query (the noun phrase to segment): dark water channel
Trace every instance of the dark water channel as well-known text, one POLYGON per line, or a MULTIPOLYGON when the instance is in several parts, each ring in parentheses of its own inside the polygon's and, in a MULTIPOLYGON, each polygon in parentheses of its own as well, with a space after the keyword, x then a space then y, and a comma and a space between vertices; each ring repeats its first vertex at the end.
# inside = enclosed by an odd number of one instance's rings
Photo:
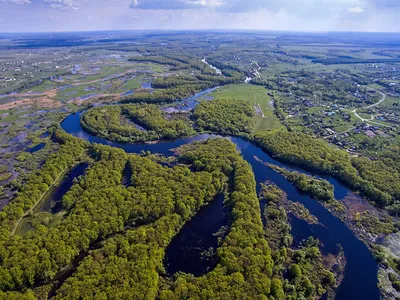
MULTIPOLYGON (((303 239, 311 235, 320 240, 324 246, 323 253, 336 253, 339 243, 343 248, 344 254, 347 260, 343 282, 337 290, 336 299, 379 299, 379 291, 377 287, 377 263, 368 249, 352 232, 345 224, 331 214, 317 201, 302 193, 285 178, 280 174, 257 161, 255 157, 259 158, 263 161, 277 165, 291 170, 295 170, 306 173, 304 170, 284 164, 276 160, 251 143, 241 138, 229 137, 231 141, 235 143, 243 158, 249 162, 252 167, 259 188, 259 184, 268 180, 274 183, 287 193, 289 199, 302 203, 320 222, 322 226, 309 225, 299 220, 294 220, 292 224, 294 239, 303 239)), ((226 222, 224 210, 219 198, 204 208, 189 222, 183 228, 170 244, 166 252, 166 260, 168 272, 182 271, 197 274, 202 274, 215 265, 215 261, 211 258, 205 261, 199 254, 211 247, 216 247, 217 239, 213 234, 226 222)), ((168 141, 161 141, 155 144, 122 144, 109 141, 86 133, 80 126, 80 113, 69 115, 60 125, 68 133, 88 141, 107 145, 124 149, 127 153, 139 153, 143 150, 166 155, 172 155, 171 149, 185 144, 218 136, 205 134, 183 139, 168 141)), ((331 182, 335 188, 335 197, 340 200, 350 191, 335 179, 328 176, 320 176, 331 182)))
POLYGON ((187 222, 178 235, 173 238, 170 244, 167 248, 164 263, 169 274, 173 274, 179 271, 193 274, 197 276, 205 274, 211 270, 217 265, 218 261, 217 257, 214 252, 218 245, 218 238, 216 234, 223 226, 228 226, 228 209, 224 205, 224 194, 219 194, 211 203, 203 207, 199 211, 191 220, 187 222))
POLYGON ((126 187, 129 187, 131 185, 132 171, 131 167, 129 163, 126 163, 126 165, 123 171, 121 184, 126 187))
POLYGON ((41 143, 33 147, 28 149, 27 152, 32 153, 38 152, 39 151, 45 147, 46 143, 41 143))
POLYGON ((41 201, 35 209, 35 212, 44 212, 57 213, 62 210, 62 205, 61 201, 63 196, 69 191, 74 183, 74 179, 84 174, 88 166, 88 163, 80 163, 71 169, 71 171, 67 173, 60 183, 59 185, 53 187, 45 197, 43 201, 41 201))

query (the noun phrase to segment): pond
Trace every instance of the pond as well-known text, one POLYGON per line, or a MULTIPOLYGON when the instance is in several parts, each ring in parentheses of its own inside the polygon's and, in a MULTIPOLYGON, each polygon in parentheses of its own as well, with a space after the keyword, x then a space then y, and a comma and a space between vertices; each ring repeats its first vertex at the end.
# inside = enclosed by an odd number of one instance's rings
MULTIPOLYGON (((345 224, 329 212, 317 201, 302 193, 282 175, 261 163, 257 159, 288 169, 308 173, 302 169, 287 165, 274 159, 249 141, 235 137, 226 137, 235 143, 242 156, 252 167, 259 189, 262 182, 271 181, 287 193, 289 199, 302 203, 311 213, 317 217, 322 226, 318 227, 294 221, 292 225, 296 238, 306 237, 311 234, 320 239, 325 246, 322 252, 335 252, 337 248, 333 245, 341 245, 347 261, 343 281, 337 290, 336 299, 379 299, 380 295, 377 285, 378 281, 377 274, 377 263, 365 244, 361 242, 345 224)), ((217 213, 222 218, 227 214, 221 213, 221 207, 216 200, 204 208, 193 219, 184 226, 180 232, 169 245, 165 259, 169 272, 184 271, 190 270, 194 274, 201 274, 215 266, 215 256, 204 261, 202 257, 205 251, 209 250, 211 244, 211 248, 216 247, 215 243, 204 243, 204 247, 193 244, 187 245, 181 239, 191 241, 191 236, 201 235, 202 240, 207 240, 211 236, 210 232, 215 230, 220 224, 227 221, 216 220, 218 225, 211 229, 207 227, 206 218, 213 219, 217 213), (183 264, 177 259, 175 253, 180 253, 180 259, 192 257, 183 264)), ((124 149, 127 153, 139 153, 144 150, 169 156, 173 154, 170 150, 179 146, 197 141, 220 136, 207 134, 176 140, 160 141, 154 144, 122 144, 109 141, 87 133, 80 127, 80 112, 69 116, 62 122, 61 126, 68 133, 85 140, 124 149)), ((335 196, 341 200, 349 191, 346 187, 330 176, 320 176, 331 182, 335 188, 335 196)))
POLYGON ((82 96, 81 95, 80 100, 86 100, 92 97, 98 96, 100 94, 90 94, 82 96))
POLYGON ((39 151, 45 147, 46 143, 41 143, 33 147, 28 149, 27 152, 32 153, 38 152, 39 151))
POLYGON ((141 84, 141 88, 144 89, 152 89, 151 82, 149 81, 147 82, 145 82, 141 84))
POLYGON ((43 139, 49 137, 50 136, 50 132, 48 131, 45 132, 39 136, 39 137, 43 139))
POLYGON ((179 271, 193 274, 197 276, 205 274, 211 270, 217 265, 218 261, 217 257, 214 253, 218 245, 218 239, 217 232, 229 224, 228 219, 229 211, 224 205, 224 194, 218 194, 211 203, 201 208, 193 218, 187 222, 180 232, 172 240, 166 250, 165 259, 164 263, 169 274, 173 274, 179 271))
POLYGON ((134 94, 134 92, 135 91, 131 90, 120 94, 121 98, 122 97, 134 94))
POLYGON ((196 107, 199 103, 199 99, 204 96, 211 93, 220 87, 213 87, 215 88, 210 88, 195 94, 194 96, 190 97, 178 102, 176 102, 174 106, 171 106, 165 107, 162 109, 168 113, 186 112, 190 111, 196 107))

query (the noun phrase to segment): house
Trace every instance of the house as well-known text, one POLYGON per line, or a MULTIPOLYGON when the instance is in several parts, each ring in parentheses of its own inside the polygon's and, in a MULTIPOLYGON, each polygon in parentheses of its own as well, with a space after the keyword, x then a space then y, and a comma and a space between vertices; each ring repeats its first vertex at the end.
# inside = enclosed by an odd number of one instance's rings
POLYGON ((368 137, 372 138, 376 136, 376 135, 373 131, 369 130, 367 130, 364 132, 368 137))
POLYGON ((326 128, 327 131, 332 134, 336 134, 336 132, 330 128, 326 128))
POLYGON ((380 130, 377 130, 377 134, 383 137, 391 137, 389 135, 380 130))

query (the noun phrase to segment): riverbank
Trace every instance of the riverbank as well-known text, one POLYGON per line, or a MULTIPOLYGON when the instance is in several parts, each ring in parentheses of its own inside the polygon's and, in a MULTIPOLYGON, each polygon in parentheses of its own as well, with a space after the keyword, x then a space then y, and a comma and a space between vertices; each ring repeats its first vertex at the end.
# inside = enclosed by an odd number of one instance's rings
POLYGON ((31 209, 30 209, 27 211, 25 213, 16 223, 10 234, 11 236, 15 235, 16 231, 17 231, 19 226, 20 226, 21 221, 29 215, 33 213, 35 209, 45 198, 50 192, 52 188, 58 184, 63 176, 65 176, 69 169, 70 168, 67 168, 63 170, 59 175, 53 182, 46 192, 41 195, 41 196, 31 209))
MULTIPOLYGON (((348 262, 346 267, 344 279, 337 292, 337 299, 349 299, 349 297, 368 299, 378 299, 379 291, 376 287, 377 281, 377 264, 366 246, 360 241, 353 234, 342 221, 338 219, 331 214, 316 201, 305 195, 300 194, 296 188, 277 172, 264 167, 253 158, 257 156, 264 160, 285 167, 289 167, 272 158, 252 143, 236 137, 228 138, 233 141, 242 155, 252 166, 257 182, 264 182, 269 179, 282 188, 287 193, 289 198, 299 200, 328 230, 326 238, 338 240, 334 244, 340 243, 343 247, 344 253, 348 262), (365 286, 371 287, 367 290, 365 286)), ((108 145, 124 149, 127 153, 139 153, 143 151, 149 151, 155 153, 160 153, 168 156, 172 155, 170 149, 177 148, 181 145, 195 141, 207 139, 211 137, 217 137, 212 135, 201 135, 196 137, 178 140, 168 141, 164 141, 153 145, 143 144, 123 144, 111 142, 91 135, 83 131, 80 125, 79 115, 71 115, 60 125, 66 132, 89 141, 108 145)), ((340 184, 334 181, 336 185, 340 184)))

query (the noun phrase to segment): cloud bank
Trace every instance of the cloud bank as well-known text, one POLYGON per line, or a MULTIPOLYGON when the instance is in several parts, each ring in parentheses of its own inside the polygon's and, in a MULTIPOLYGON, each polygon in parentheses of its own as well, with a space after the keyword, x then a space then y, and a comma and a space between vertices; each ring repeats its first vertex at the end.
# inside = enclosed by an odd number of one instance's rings
POLYGON ((400 32, 400 26, 398 19, 400 12, 400 0, 0 0, 0 31, 20 31, 85 30, 142 29, 248 29, 275 30, 312 31, 391 31, 400 32))

